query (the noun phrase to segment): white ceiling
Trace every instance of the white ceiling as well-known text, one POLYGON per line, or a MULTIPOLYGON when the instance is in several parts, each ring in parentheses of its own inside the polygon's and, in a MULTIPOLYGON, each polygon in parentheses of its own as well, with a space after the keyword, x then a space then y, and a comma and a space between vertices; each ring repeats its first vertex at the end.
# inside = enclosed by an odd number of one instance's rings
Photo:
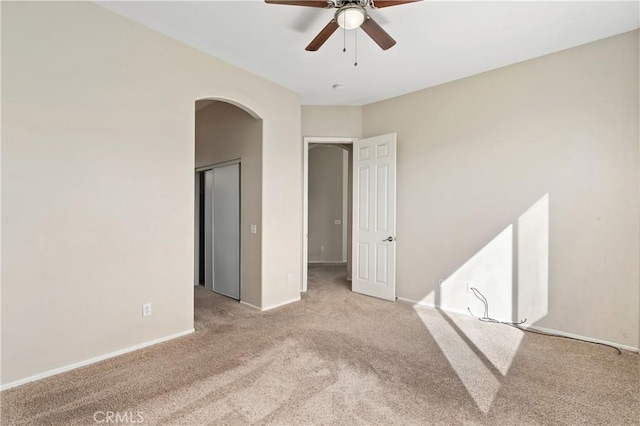
POLYGON ((397 45, 384 52, 359 29, 358 34, 358 66, 354 67, 354 31, 347 31, 347 53, 343 53, 343 30, 339 29, 318 52, 308 52, 303 49, 332 18, 333 10, 266 4, 259 0, 235 1, 185 1, 97 2, 104 7, 219 58, 300 93, 303 105, 361 105, 436 85, 636 29, 640 26, 639 1, 543 2, 505 1, 495 2, 426 1, 371 11, 371 15, 397 41, 397 45), (334 84, 343 84, 344 90, 331 89, 334 84))

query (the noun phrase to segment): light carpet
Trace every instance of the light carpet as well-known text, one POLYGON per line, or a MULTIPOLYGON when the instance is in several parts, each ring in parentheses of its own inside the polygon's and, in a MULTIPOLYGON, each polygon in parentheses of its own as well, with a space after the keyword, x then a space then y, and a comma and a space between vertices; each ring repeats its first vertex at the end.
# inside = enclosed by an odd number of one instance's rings
POLYGON ((197 287, 195 293, 195 334, 2 392, 1 425, 95 425, 97 420, 107 424, 104 412, 119 413, 120 423, 179 425, 277 424, 282 425, 331 424, 421 424, 519 425, 640 424, 640 356, 628 352, 618 355, 613 349, 562 339, 525 333, 509 327, 399 302, 388 302, 352 293, 343 266, 310 266, 308 290, 301 302, 263 313, 197 287))

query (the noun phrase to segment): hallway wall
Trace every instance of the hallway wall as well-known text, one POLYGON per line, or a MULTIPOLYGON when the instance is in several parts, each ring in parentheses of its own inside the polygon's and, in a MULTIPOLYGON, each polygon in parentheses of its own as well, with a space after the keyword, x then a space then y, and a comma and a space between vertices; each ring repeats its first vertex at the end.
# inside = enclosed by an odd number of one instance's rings
POLYGON ((308 192, 309 196, 308 205, 308 216, 309 243, 308 258, 309 262, 343 262, 343 201, 344 167, 344 155, 346 151, 340 148, 332 146, 324 146, 320 144, 311 147, 309 154, 308 192), (335 224, 335 220, 339 220, 341 224, 335 224))

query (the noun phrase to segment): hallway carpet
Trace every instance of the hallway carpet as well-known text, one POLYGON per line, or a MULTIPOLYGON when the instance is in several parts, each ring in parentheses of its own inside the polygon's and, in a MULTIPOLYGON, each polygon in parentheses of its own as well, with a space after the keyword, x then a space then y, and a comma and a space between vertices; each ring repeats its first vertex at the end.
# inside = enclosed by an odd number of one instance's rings
POLYGON ((626 425, 640 424, 640 356, 626 351, 620 356, 611 348, 526 333, 512 328, 399 302, 393 303, 351 293, 342 266, 311 266, 309 273, 309 290, 301 302, 263 313, 197 287, 195 291, 195 334, 2 392, 1 425, 83 425, 106 424, 108 412, 122 423, 153 425, 197 425, 272 424, 281 425, 340 424, 421 425, 425 424, 516 425, 524 424, 569 425, 591 424, 626 425))

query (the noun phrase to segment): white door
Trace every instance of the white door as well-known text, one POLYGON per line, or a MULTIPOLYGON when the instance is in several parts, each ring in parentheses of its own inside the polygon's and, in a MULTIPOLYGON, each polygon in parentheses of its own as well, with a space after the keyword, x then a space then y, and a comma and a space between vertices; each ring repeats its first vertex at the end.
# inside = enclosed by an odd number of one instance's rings
POLYGON ((352 291, 389 300, 395 300, 395 246, 396 218, 395 212, 396 204, 396 133, 354 141, 353 193, 353 269, 352 291))

